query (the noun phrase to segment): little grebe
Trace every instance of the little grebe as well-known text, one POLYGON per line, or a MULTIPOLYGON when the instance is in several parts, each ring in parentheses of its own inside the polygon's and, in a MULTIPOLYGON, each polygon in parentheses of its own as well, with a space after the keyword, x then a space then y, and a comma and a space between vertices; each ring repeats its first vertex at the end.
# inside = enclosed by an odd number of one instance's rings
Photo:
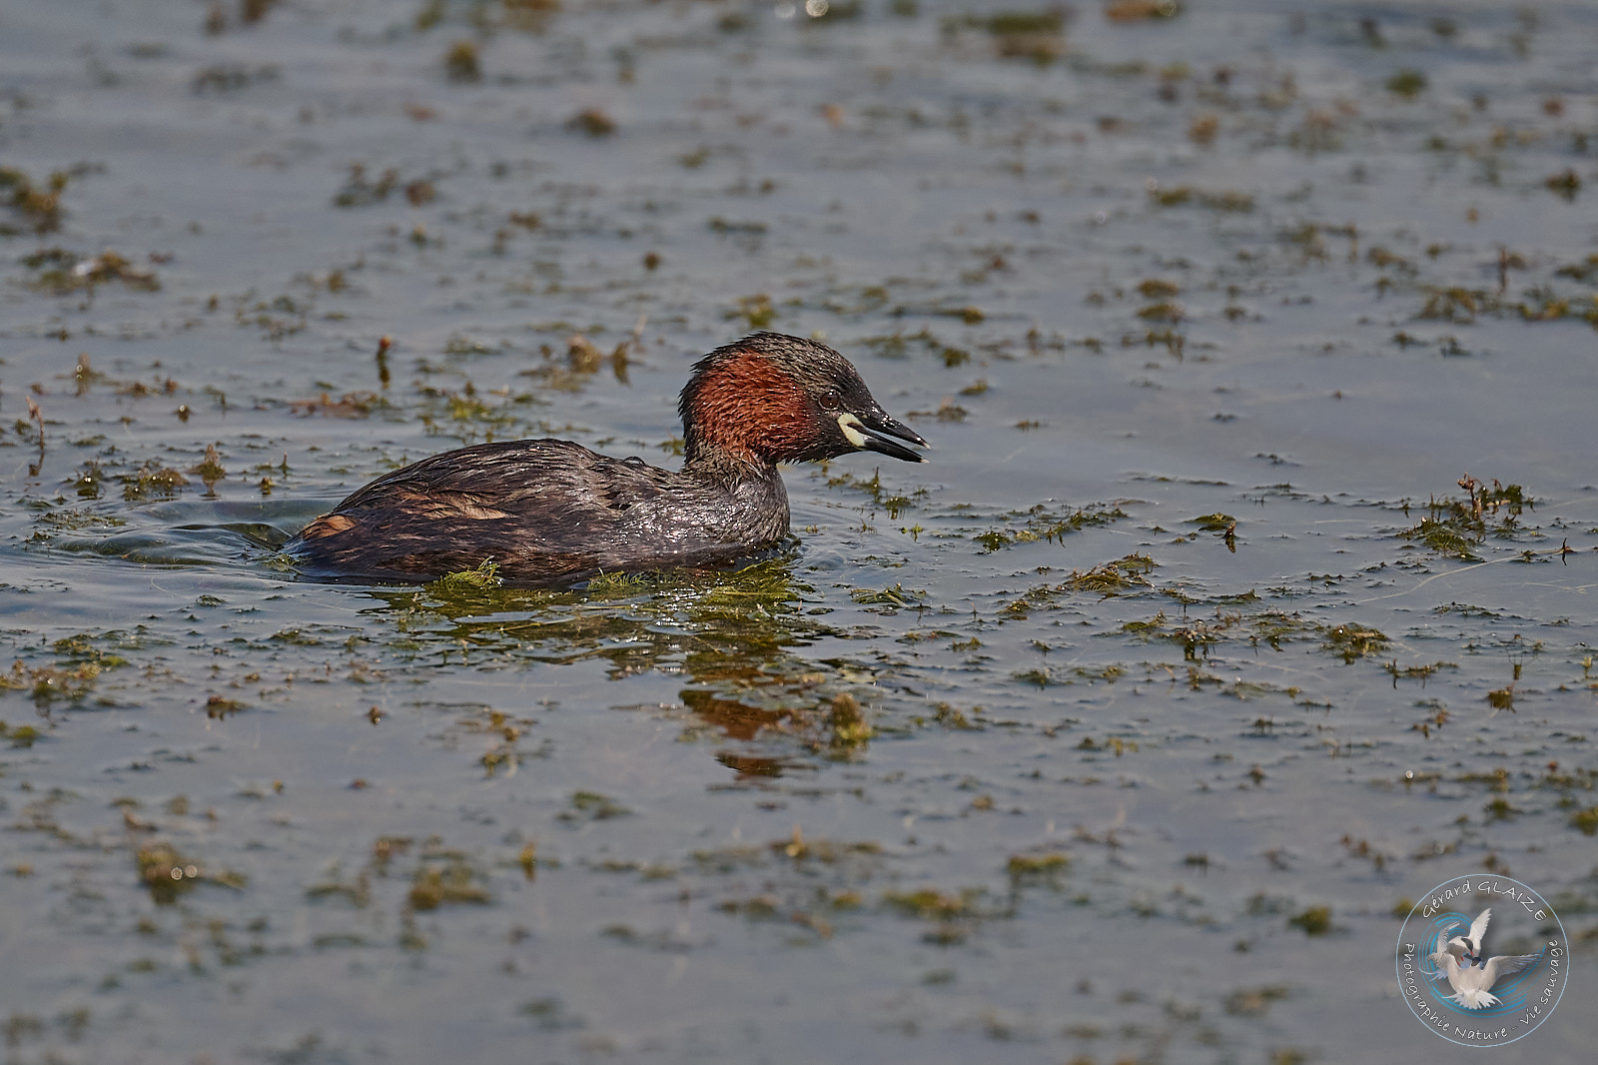
POLYGON ((478 444, 427 458, 372 481, 310 524, 285 547, 311 576, 417 582, 472 568, 492 559, 501 577, 516 584, 547 585, 577 582, 597 574, 726 563, 773 544, 789 532, 789 507, 777 462, 825 459, 864 449, 918 463, 922 456, 890 438, 926 447, 923 437, 882 411, 853 366, 835 350, 813 341, 775 333, 757 333, 707 354, 696 363, 678 402, 686 446, 681 473, 656 468, 635 457, 614 460, 567 440, 543 439, 478 444))

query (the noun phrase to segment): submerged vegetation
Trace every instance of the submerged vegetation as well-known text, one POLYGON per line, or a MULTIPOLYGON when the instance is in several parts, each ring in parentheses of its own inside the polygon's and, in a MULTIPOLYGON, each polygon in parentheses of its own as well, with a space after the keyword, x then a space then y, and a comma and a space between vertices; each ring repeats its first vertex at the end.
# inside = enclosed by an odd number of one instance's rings
POLYGON ((39 236, 60 228, 62 214, 61 197, 71 177, 64 171, 53 172, 43 182, 37 182, 22 170, 0 165, 0 212, 0 236, 20 235, 23 225, 39 236))

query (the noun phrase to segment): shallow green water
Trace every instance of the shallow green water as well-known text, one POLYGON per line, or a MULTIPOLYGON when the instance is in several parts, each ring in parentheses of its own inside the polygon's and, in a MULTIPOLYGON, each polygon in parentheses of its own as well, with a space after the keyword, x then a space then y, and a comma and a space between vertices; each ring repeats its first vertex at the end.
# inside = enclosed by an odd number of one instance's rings
POLYGON ((202 6, 13 4, 0 25, 0 321, 0 621, 12 666, 0 681, 0 1015, 7 1061, 1266 1061, 1407 1060, 1439 1048, 1406 1014, 1391 973, 1396 908, 1458 872, 1499 871, 1553 898, 1574 946, 1570 1003, 1502 1060, 1588 1061, 1594 988, 1598 527, 1592 411, 1598 399, 1593 6, 1200 4, 1170 20, 1114 22, 1086 4, 1069 19, 991 21, 982 4, 835 3, 820 20, 751 3, 269 4, 255 23, 228 5, 211 33, 202 6), (464 442, 550 433, 671 464, 675 397, 692 357, 758 326, 822 337, 853 359, 879 399, 935 444, 923 467, 855 457, 787 471, 798 545, 740 575, 616 582, 568 594, 327 585, 298 580, 272 549, 344 493, 394 465, 464 442))

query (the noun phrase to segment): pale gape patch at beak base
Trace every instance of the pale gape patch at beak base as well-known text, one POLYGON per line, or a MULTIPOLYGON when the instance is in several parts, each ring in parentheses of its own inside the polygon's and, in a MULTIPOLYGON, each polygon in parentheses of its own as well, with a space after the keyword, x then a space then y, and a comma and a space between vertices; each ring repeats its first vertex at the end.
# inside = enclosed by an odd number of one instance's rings
POLYGON ((838 416, 837 421, 841 431, 850 444, 857 448, 865 448, 867 438, 860 430, 862 423, 853 413, 845 412, 838 416))

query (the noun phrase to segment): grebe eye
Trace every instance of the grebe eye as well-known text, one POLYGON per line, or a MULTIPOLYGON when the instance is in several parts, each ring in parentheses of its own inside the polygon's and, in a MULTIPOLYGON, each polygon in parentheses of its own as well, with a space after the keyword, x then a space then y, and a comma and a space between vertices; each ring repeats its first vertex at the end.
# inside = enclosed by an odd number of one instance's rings
POLYGON ((821 396, 821 404, 826 409, 836 409, 842 406, 842 397, 840 391, 835 388, 830 388, 821 396))

